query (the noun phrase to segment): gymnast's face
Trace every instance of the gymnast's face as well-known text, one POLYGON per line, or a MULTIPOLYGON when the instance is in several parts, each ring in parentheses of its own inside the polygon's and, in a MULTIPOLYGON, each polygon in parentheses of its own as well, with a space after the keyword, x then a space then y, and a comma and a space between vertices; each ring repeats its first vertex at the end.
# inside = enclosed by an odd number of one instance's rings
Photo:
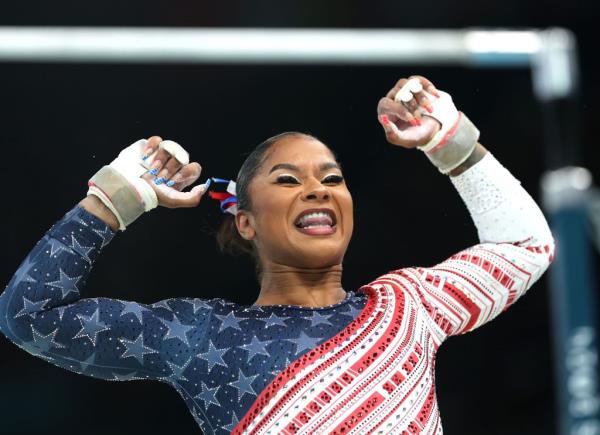
POLYGON ((353 225, 353 203, 340 169, 331 151, 321 142, 308 136, 288 136, 277 141, 268 151, 264 162, 248 186, 253 210, 238 214, 238 227, 242 235, 255 243, 264 269, 268 270, 270 265, 281 265, 310 269, 330 267, 341 263, 352 235, 353 225))

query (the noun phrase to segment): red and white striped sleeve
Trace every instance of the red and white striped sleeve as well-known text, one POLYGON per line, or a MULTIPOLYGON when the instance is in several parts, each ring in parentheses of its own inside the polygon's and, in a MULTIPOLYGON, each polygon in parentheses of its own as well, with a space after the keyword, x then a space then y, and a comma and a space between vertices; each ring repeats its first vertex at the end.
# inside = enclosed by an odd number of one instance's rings
POLYGON ((413 283, 410 287, 425 309, 440 343, 448 336, 468 332, 491 320, 509 307, 525 293, 540 277, 552 262, 554 251, 554 241, 547 223, 537 204, 521 186, 519 181, 488 152, 483 159, 462 174, 451 179, 467 207, 478 231, 480 243, 458 253, 441 263, 429 268, 409 268, 396 271, 413 283))

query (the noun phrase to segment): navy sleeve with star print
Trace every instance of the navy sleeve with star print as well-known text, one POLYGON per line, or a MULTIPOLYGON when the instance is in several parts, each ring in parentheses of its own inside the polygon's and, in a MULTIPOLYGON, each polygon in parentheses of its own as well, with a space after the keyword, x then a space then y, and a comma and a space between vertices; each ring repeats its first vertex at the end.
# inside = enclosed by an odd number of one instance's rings
POLYGON ((332 306, 315 309, 292 306, 247 307, 219 299, 177 298, 167 299, 150 305, 107 298, 83 298, 85 283, 95 260, 115 234, 104 222, 77 205, 50 229, 26 257, 0 297, 0 331, 10 340, 24 350, 55 365, 77 373, 113 381, 151 379, 166 382, 174 387, 183 398, 196 421, 206 434, 228 434, 250 407, 257 396, 279 372, 300 356, 338 333, 355 318, 366 303, 366 295, 349 291, 345 300, 332 306))
POLYGON ((188 347, 189 339, 205 334, 205 321, 208 308, 201 300, 186 299, 168 300, 151 306, 138 303, 98 297, 87 299, 81 298, 87 278, 98 255, 114 236, 114 232, 102 221, 77 205, 48 231, 24 260, 0 298, 0 329, 11 341, 30 353, 71 371, 110 380, 123 380, 133 378, 163 378, 179 370, 172 361, 188 347))

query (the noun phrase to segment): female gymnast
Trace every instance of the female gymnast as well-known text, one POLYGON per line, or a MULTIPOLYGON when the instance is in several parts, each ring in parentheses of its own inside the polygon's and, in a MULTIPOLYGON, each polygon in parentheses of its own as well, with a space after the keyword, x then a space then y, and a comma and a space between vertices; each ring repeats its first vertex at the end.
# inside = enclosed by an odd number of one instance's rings
POLYGON ((401 79, 378 103, 377 112, 388 142, 396 146, 419 149, 451 181, 468 208, 481 242, 432 267, 412 267, 390 271, 355 291, 341 288, 342 262, 353 231, 353 202, 333 152, 317 138, 297 132, 279 134, 259 145, 244 162, 234 183, 216 179, 183 191, 198 179, 201 169, 178 144, 155 137, 132 144, 90 178, 88 196, 51 227, 23 261, 0 298, 0 330, 21 349, 75 373, 115 381, 150 379, 168 383, 179 392, 205 434, 242 433, 351 433, 442 434, 442 429, 435 391, 434 361, 439 347, 447 337, 472 330, 502 313, 529 289, 551 263, 555 243, 540 209, 519 183, 479 142, 479 130, 453 104, 451 97, 422 76, 401 79), (260 292, 254 305, 245 306, 219 299, 171 298, 150 305, 108 298, 83 298, 85 282, 99 254, 117 232, 157 205, 172 208, 197 206, 206 192, 220 201, 226 216, 219 238, 223 250, 242 250, 254 256, 260 279, 260 292))

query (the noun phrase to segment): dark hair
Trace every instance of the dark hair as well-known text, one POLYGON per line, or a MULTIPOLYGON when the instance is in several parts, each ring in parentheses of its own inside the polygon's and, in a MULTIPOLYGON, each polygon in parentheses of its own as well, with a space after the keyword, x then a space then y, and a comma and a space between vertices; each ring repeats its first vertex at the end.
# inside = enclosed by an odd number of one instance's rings
MULTIPOLYGON (((252 204, 249 192, 249 185, 266 159, 267 153, 272 146, 280 140, 290 137, 305 137, 317 139, 313 136, 306 133, 294 132, 285 132, 269 138, 262 142, 250 153, 242 165, 238 173, 236 181, 236 186, 237 204, 238 210, 252 210, 252 204)), ((217 233, 217 242, 221 252, 236 256, 243 254, 247 254, 251 255, 255 262, 257 273, 260 278, 261 271, 258 256, 253 243, 241 237, 235 225, 235 218, 232 214, 227 214, 222 223, 217 233)))

